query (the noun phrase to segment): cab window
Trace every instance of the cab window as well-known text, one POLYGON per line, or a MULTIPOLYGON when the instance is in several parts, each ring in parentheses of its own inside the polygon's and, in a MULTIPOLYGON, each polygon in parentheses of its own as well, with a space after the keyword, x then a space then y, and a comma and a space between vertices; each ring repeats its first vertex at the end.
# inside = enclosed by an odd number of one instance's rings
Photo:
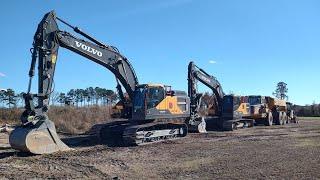
POLYGON ((165 92, 163 88, 161 87, 151 87, 148 92, 147 99, 147 109, 153 108, 157 106, 164 98, 165 96, 165 92))
POLYGON ((261 104, 261 98, 259 97, 249 97, 248 101, 250 105, 256 105, 261 104))

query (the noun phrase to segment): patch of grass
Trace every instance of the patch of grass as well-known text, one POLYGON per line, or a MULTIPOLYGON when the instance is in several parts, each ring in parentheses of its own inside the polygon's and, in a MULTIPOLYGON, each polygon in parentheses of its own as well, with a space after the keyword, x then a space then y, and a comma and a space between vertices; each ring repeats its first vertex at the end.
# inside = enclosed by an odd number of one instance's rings
POLYGON ((297 144, 297 146, 304 147, 320 147, 320 145, 319 141, 312 139, 302 139, 304 140, 300 140, 299 144, 297 144))
POLYGON ((89 130, 93 125, 104 122, 110 121, 110 117, 111 107, 107 106, 102 107, 96 106, 92 106, 94 107, 83 107, 79 108, 73 107, 52 107, 49 111, 48 115, 49 119, 53 121, 55 124, 58 132, 63 132, 67 133, 76 134, 83 133, 89 130))
POLYGON ((299 120, 320 120, 320 117, 298 117, 299 120))

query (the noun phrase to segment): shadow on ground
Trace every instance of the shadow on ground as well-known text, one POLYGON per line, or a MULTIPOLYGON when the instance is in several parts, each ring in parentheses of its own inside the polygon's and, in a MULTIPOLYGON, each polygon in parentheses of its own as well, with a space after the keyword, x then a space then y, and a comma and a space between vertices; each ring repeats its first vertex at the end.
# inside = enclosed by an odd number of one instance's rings
POLYGON ((98 145, 105 145, 109 147, 122 147, 126 146, 122 139, 122 133, 125 128, 130 124, 128 121, 124 120, 118 120, 120 121, 108 122, 110 123, 97 124, 91 127, 89 131, 84 134, 81 135, 71 136, 66 135, 64 138, 61 138, 64 143, 71 147, 86 147, 98 145))
POLYGON ((5 152, 1 152, 0 155, 0 159, 3 159, 9 157, 25 157, 34 156, 33 154, 25 152, 9 151, 5 152))

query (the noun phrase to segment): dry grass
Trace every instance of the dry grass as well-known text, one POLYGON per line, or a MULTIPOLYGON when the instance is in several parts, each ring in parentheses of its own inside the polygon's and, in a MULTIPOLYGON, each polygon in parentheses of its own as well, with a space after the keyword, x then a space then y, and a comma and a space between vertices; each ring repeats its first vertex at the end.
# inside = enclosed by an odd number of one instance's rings
POLYGON ((320 117, 298 117, 299 120, 320 120, 320 117))
MULTIPOLYGON (((51 107, 48 113, 49 119, 55 123, 58 132, 61 132, 73 134, 78 134, 83 133, 89 130, 94 124, 111 121, 110 115, 111 111, 111 106, 104 106, 102 107, 94 106, 92 107, 82 107, 78 108, 74 107, 51 107)), ((12 124, 18 124, 20 121, 20 116, 24 109, 0 109, 0 125, 5 123, 12 124)))
POLYGON ((12 109, 0 108, 0 125, 7 124, 16 124, 20 122, 20 117, 23 111, 23 109, 13 108, 12 109))
POLYGON ((95 106, 93 107, 83 107, 79 108, 71 107, 55 107, 51 108, 48 114, 49 118, 55 123, 58 132, 64 132, 68 133, 75 134, 83 133, 89 130, 93 125, 98 123, 110 121, 110 116, 111 108, 110 106, 106 106, 102 107, 95 106))

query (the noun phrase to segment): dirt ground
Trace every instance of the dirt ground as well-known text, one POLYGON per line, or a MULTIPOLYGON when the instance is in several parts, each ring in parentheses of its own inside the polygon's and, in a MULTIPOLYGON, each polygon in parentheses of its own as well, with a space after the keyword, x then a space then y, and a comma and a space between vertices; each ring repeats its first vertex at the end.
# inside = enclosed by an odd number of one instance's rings
POLYGON ((32 156, 28 154, 16 152, 9 147, 7 143, 8 135, 1 133, 0 138, 0 179, 6 178, 11 179, 33 178, 84 179, 178 179, 211 179, 215 178, 224 179, 320 179, 320 120, 309 120, 301 120, 299 124, 288 124, 284 126, 275 126, 269 127, 261 126, 229 132, 210 132, 206 134, 189 134, 186 138, 139 147, 108 147, 104 145, 94 145, 89 137, 84 136, 76 139, 68 138, 68 143, 72 145, 75 150, 56 154, 32 156), (79 139, 84 140, 79 143, 79 139))

